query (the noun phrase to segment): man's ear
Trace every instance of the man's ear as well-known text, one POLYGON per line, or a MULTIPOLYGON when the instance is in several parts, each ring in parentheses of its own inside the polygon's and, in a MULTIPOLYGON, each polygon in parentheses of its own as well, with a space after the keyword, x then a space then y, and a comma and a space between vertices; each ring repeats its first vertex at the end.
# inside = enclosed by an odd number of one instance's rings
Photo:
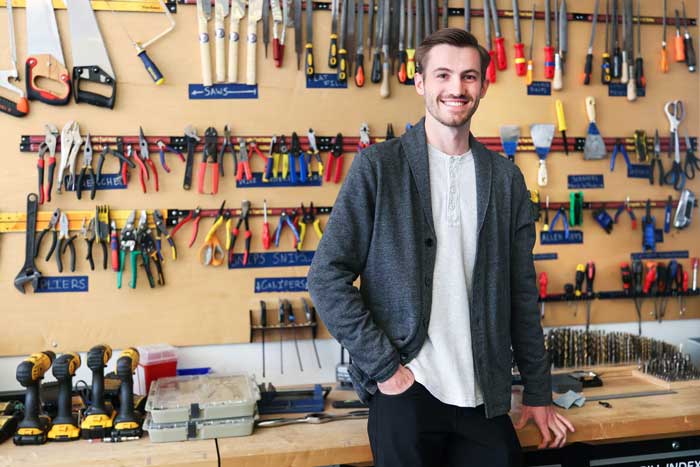
POLYGON ((414 86, 418 94, 422 96, 424 95, 424 81, 422 73, 415 72, 414 77, 414 86))
POLYGON ((489 81, 488 79, 484 79, 482 85, 480 93, 480 99, 483 99, 485 96, 489 87, 490 82, 489 81))

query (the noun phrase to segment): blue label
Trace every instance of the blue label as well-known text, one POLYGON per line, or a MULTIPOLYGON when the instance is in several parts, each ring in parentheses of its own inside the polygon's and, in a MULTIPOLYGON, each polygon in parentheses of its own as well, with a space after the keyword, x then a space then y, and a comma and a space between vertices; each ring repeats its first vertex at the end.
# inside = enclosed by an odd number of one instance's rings
POLYGON ((404 83, 399 83, 401 84, 410 86, 414 86, 414 79, 408 79, 408 77, 404 83))
MULTIPOLYGON (((102 174, 100 180, 97 184, 96 190, 124 189, 128 187, 122 182, 122 178, 120 173, 115 174, 102 174)), ((82 193, 84 196, 86 192, 88 192, 87 196, 89 197, 89 192, 92 187, 92 181, 86 177, 83 179, 83 189, 82 193)), ((66 176, 64 180, 64 187, 68 186, 68 180, 69 176, 66 176)), ((65 191, 76 191, 75 189, 68 187, 65 191)), ((76 187, 77 185, 77 174, 76 176, 76 187)))
POLYGON ((663 229, 655 229, 655 243, 663 243, 664 239, 664 233, 663 229))
MULTIPOLYGON (((610 83, 608 86, 608 93, 609 97, 627 97, 627 83, 610 83)), ((645 87, 637 87, 636 89, 637 93, 637 97, 645 97, 645 87)))
POLYGON ((681 250, 679 251, 651 252, 641 253, 632 253, 631 256, 632 260, 659 259, 684 259, 689 258, 689 250, 681 250))
POLYGON ((568 175, 568 189, 595 189, 604 188, 604 175, 568 175))
POLYGON ((201 84, 189 84, 188 95, 189 99, 194 99, 198 100, 203 99, 258 99, 258 86, 239 83, 225 83, 223 84, 216 84, 206 87, 201 84))
POLYGON ((527 86, 527 94, 537 96, 551 96, 551 83, 548 81, 533 81, 533 83, 527 86))
POLYGON ((343 83, 339 82, 337 78, 337 73, 315 73, 312 78, 307 76, 306 81, 306 89, 344 89, 348 87, 347 82, 343 83))
POLYGON ((569 230, 569 239, 565 238, 565 231, 561 230, 562 231, 554 231, 540 232, 540 244, 544 245, 563 244, 583 244, 583 232, 576 230, 569 230))
POLYGON ((534 261, 553 260, 557 260, 558 258, 558 254, 556 253, 541 253, 539 254, 533 254, 533 259, 534 261))
POLYGON ((259 188, 280 187, 303 186, 321 186, 322 181, 317 172, 312 172, 307 178, 307 182, 302 182, 298 172, 296 178, 297 179, 296 183, 292 183, 289 174, 285 180, 280 177, 272 178, 267 182, 262 181, 263 172, 254 172, 251 174, 253 178, 249 181, 244 178, 236 182, 236 188, 259 188))
POLYGON ((39 284, 36 293, 72 292, 88 292, 88 276, 57 276, 53 277, 47 276, 39 278, 39 284))
POLYGON ((251 253, 248 258, 248 264, 243 266, 243 254, 235 254, 233 263, 229 265, 229 269, 255 268, 274 267, 283 267, 310 266, 312 260, 314 255, 314 251, 290 251, 286 252, 262 253, 251 253))
POLYGON ((630 164, 627 169, 627 177, 632 178, 649 179, 651 172, 651 166, 643 164, 630 164))
POLYGON ((308 291, 307 281, 307 277, 287 277, 285 278, 256 278, 254 292, 256 293, 279 292, 304 292, 308 291))

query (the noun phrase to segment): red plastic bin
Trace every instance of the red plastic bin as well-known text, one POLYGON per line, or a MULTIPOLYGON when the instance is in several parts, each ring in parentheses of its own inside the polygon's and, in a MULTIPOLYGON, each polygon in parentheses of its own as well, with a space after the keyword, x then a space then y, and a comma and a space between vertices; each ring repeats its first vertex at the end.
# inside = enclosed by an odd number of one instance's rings
POLYGON ((149 393, 150 387, 152 382, 164 377, 176 376, 177 362, 177 349, 171 345, 165 344, 155 344, 146 346, 138 347, 139 355, 139 372, 140 379, 145 385, 145 394, 149 393))

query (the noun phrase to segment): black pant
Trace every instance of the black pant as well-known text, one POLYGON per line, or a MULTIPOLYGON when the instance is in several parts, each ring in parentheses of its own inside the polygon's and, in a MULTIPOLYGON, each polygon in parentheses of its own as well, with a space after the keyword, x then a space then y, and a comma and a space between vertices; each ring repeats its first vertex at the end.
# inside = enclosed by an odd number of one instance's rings
POLYGON ((503 415, 490 419, 486 419, 483 405, 473 408, 464 408, 446 404, 433 397, 424 386, 416 382, 404 393, 392 396, 376 392, 369 402, 370 413, 368 423, 368 431, 375 467, 486 467, 521 466, 521 447, 509 416, 503 415))

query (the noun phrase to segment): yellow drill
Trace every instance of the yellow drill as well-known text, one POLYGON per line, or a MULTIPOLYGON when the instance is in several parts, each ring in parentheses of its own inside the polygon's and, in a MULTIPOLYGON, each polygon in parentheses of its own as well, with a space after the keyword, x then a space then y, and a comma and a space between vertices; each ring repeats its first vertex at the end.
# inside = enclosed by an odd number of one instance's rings
POLYGON ((77 369, 81 364, 81 360, 79 354, 74 352, 60 355, 53 364, 52 371, 59 384, 58 395, 58 411, 51 428, 48 433, 49 440, 54 441, 72 441, 80 438, 80 429, 77 425, 77 419, 72 413, 72 379, 77 369))
POLYGON ((142 418, 135 413, 134 406, 133 383, 133 374, 137 367, 139 362, 139 352, 134 348, 128 348, 123 350, 118 359, 116 366, 116 374, 121 379, 120 390, 120 403, 119 412, 114 421, 114 427, 112 433, 112 440, 121 441, 139 439, 142 435, 142 418))
POLYGON ((92 371, 91 405, 84 411, 84 418, 81 424, 82 439, 102 439, 108 437, 111 432, 115 413, 111 405, 104 402, 104 369, 111 357, 112 353, 111 347, 107 345, 98 345, 91 348, 87 355, 87 365, 92 371))
POLYGON ((26 388, 24 419, 19 424, 13 440, 16 445, 35 445, 44 444, 47 439, 47 433, 51 420, 47 415, 41 413, 40 385, 44 375, 55 359, 55 353, 51 351, 45 351, 33 354, 19 364, 17 368, 16 377, 19 383, 26 388))

